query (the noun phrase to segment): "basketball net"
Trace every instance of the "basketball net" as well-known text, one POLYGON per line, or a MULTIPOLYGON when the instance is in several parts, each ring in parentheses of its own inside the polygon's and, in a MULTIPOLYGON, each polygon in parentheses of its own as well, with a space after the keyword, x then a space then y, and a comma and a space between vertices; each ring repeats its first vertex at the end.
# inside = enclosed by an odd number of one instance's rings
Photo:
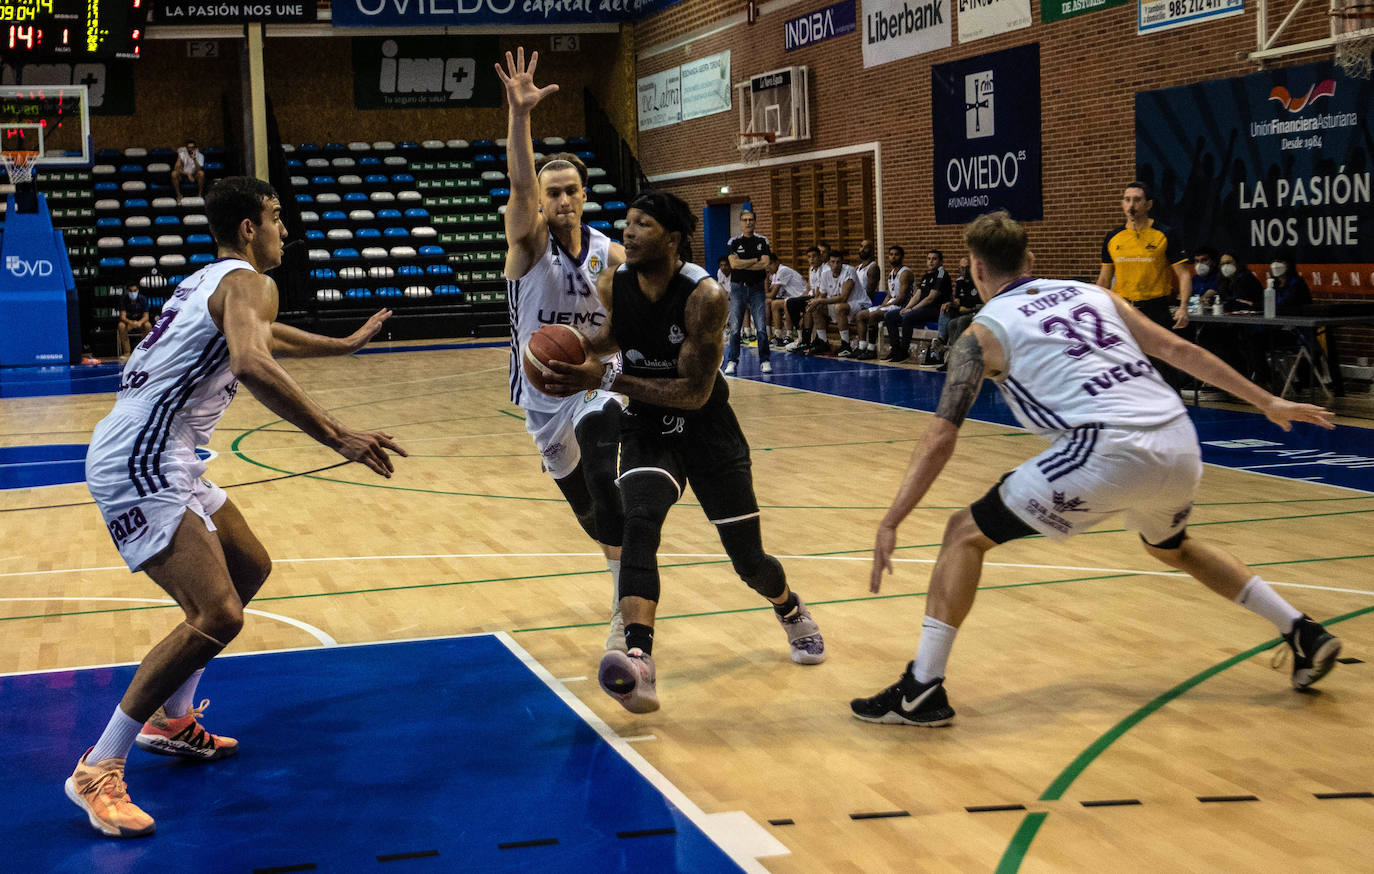
POLYGON ((0 151, 0 163, 3 163, 6 172, 10 183, 16 186, 32 182, 33 176, 34 162, 39 153, 31 150, 0 151))
POLYGON ((1335 65, 1350 78, 1369 79, 1374 68, 1374 4, 1365 0, 1332 0, 1331 20, 1335 65))
POLYGON ((769 132, 740 132, 739 137, 739 144, 741 163, 750 166, 757 166, 767 152, 770 145, 775 142, 776 134, 769 132))

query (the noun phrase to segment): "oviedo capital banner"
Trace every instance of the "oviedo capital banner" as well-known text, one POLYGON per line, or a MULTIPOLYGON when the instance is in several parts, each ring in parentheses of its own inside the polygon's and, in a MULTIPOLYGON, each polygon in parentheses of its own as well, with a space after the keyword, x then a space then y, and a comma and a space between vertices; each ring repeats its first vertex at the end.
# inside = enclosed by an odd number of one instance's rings
POLYGON ((547 25, 556 24, 630 23, 677 4, 682 0, 334 0, 331 7, 332 25, 345 27, 401 26, 547 25))
POLYGON ((1018 221, 1042 219, 1040 54, 1038 43, 933 66, 931 76, 934 167, 933 180, 936 224, 962 224, 990 211, 1005 209, 1018 221))
POLYGON ((1137 94, 1135 108, 1137 175, 1154 188, 1154 218, 1177 229, 1186 248, 1208 245, 1257 265, 1267 264, 1276 251, 1290 249, 1313 290, 1349 294, 1374 294, 1374 177, 1374 83, 1344 76, 1328 61, 1137 94))

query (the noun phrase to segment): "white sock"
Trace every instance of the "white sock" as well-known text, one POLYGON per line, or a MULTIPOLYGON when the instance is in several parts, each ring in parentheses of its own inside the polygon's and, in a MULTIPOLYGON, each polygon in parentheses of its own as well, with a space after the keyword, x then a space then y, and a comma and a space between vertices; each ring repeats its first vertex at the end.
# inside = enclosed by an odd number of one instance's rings
POLYGON ((619 610, 620 600, 620 590, 619 585, 621 569, 621 561, 618 559, 607 559, 607 565, 613 581, 613 599, 612 614, 619 610))
POLYGON ((820 329, 815 332, 818 339, 824 342, 828 341, 826 329, 820 329))
POLYGON ((194 672, 167 700, 163 706, 165 714, 170 718, 175 719, 184 716, 191 708, 198 683, 204 671, 204 667, 194 672))
POLYGON ((93 764, 108 758, 127 758, 136 738, 142 727, 143 723, 128 716, 117 706, 102 735, 86 758, 86 764, 93 764))
POLYGON ((1282 634, 1290 633, 1295 622, 1303 615, 1275 592, 1266 581, 1257 575, 1252 577, 1234 600, 1238 604, 1273 623, 1282 634))
POLYGON ((925 616, 913 668, 913 674, 918 683, 926 683, 945 676, 948 658, 958 629, 931 616, 925 616))
POLYGON ((840 338, 843 343, 848 343, 850 338, 850 332, 846 329, 840 330, 840 338))

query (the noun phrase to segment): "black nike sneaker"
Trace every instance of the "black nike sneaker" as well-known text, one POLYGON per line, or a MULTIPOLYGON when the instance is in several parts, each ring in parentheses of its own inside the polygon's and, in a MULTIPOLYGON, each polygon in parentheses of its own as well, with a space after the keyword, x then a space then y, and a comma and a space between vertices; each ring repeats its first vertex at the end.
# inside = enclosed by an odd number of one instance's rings
POLYGON ((1291 651, 1293 659, 1292 684, 1295 689, 1306 689, 1327 674, 1333 667, 1342 647, 1340 639, 1326 631, 1323 626, 1304 614, 1300 619, 1296 620, 1291 631, 1283 636, 1291 651))
POLYGON ((943 685, 943 678, 938 678, 926 684, 918 684, 912 674, 913 663, 909 662, 900 680, 870 698, 856 698, 850 702, 852 714, 860 720, 876 723, 937 727, 949 725, 956 713, 949 705, 943 685))

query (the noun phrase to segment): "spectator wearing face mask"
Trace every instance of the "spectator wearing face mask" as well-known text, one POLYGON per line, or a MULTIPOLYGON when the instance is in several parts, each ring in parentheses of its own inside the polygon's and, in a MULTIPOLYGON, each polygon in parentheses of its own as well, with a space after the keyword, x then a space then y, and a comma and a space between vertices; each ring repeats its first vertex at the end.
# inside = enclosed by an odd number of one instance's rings
POLYGON ((1246 264, 1232 252, 1224 252, 1219 259, 1218 280, 1215 288, 1204 296, 1204 305, 1210 307, 1213 298, 1217 297, 1221 299, 1225 311, 1258 310, 1262 308, 1263 286, 1246 264))
POLYGON ((1219 256, 1216 250, 1208 246, 1198 247, 1193 256, 1193 270, 1192 291, 1193 295, 1201 295, 1208 300, 1217 287, 1220 279, 1220 275, 1217 269, 1219 256))
POLYGON ((1312 299, 1310 289, 1298 272, 1294 256, 1291 250, 1280 250, 1274 254, 1269 267, 1269 276, 1272 280, 1276 295, 1277 310, 1281 312, 1291 311, 1311 303, 1312 299))

